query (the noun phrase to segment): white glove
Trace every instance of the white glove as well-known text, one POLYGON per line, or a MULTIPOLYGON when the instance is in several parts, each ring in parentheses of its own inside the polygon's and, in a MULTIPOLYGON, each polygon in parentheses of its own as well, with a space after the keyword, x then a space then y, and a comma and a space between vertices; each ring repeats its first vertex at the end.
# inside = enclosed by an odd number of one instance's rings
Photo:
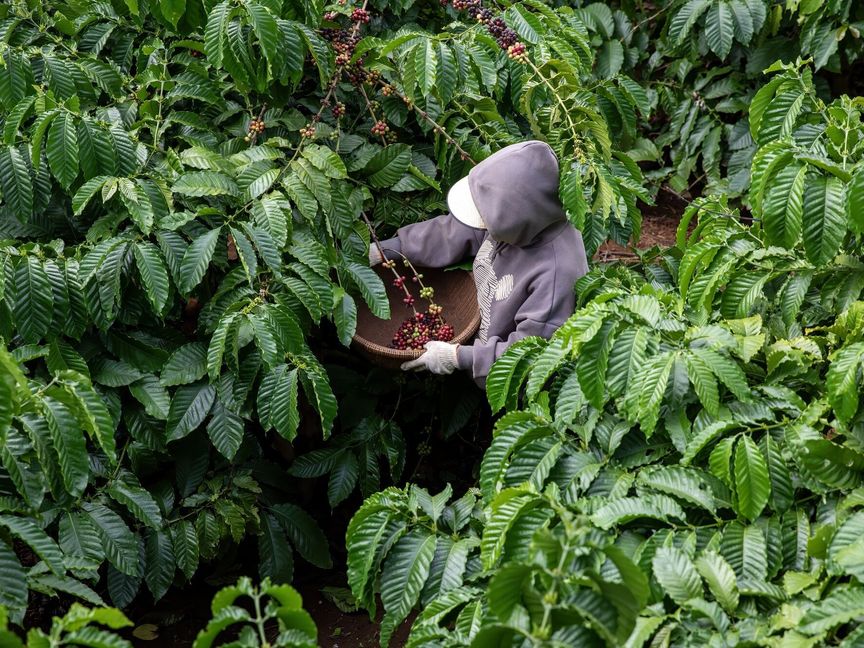
POLYGON ((373 267, 379 264, 384 260, 381 254, 377 245, 373 244, 369 246, 368 258, 370 267, 373 267))
POLYGON ((426 351, 418 358, 414 360, 406 362, 401 365, 401 370, 420 370, 425 369, 434 374, 444 375, 453 373, 457 366, 457 351, 458 345, 446 342, 436 341, 431 341, 425 344, 426 351))

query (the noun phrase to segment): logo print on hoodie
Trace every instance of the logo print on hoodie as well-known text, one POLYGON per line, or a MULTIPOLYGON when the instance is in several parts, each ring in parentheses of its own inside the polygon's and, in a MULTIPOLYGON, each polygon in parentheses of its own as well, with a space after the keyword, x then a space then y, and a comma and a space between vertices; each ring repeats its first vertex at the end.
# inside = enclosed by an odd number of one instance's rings
MULTIPOLYGON (((487 341, 492 302, 495 297, 497 301, 498 279, 493 268, 493 260, 495 248, 495 241, 488 237, 480 247, 474 261, 473 268, 473 275, 477 291, 478 306, 480 311, 481 321, 477 337, 482 343, 487 341)), ((512 275, 510 275, 512 289, 512 275)))

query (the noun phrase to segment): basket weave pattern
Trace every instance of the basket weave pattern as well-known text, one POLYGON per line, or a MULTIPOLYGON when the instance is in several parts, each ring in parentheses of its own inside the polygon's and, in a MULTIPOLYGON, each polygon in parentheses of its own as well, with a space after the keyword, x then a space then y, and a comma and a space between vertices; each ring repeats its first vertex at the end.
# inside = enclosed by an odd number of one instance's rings
MULTIPOLYGON (((420 356, 424 350, 398 350, 389 346, 395 333, 404 319, 410 316, 413 312, 401 302, 405 294, 392 284, 393 275, 389 270, 376 265, 375 270, 386 286, 391 312, 391 320, 383 320, 376 317, 362 300, 357 301, 358 313, 356 331, 353 340, 354 347, 371 362, 389 368, 397 368, 402 363, 420 356)), ((453 343, 464 343, 470 340, 480 326, 480 314, 476 299, 476 288, 471 274, 463 270, 446 271, 441 269, 418 268, 425 285, 434 288, 435 302, 442 306, 444 319, 454 327, 453 343)), ((419 311, 425 308, 427 302, 418 298, 415 306, 419 311)), ((415 296, 419 295, 419 287, 414 283, 410 283, 409 288, 415 296)))

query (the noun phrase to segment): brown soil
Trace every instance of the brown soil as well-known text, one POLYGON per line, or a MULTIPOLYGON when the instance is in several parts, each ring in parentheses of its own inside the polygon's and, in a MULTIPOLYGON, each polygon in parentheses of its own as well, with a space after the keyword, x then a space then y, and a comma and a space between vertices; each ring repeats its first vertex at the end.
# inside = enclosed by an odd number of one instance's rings
MULTIPOLYGON (((642 250, 657 246, 662 248, 671 246, 675 244, 676 232, 681 216, 688 203, 685 199, 668 190, 660 190, 657 196, 655 205, 641 205, 643 219, 641 235, 636 247, 642 250)), ((593 259, 602 262, 636 260, 636 256, 632 250, 613 242, 607 242, 599 248, 593 259)))

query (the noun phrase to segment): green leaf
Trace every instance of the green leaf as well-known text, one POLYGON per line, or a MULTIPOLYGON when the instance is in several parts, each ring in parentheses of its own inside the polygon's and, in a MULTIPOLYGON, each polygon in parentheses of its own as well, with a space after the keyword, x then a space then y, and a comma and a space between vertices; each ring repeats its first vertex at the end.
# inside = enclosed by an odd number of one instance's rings
POLYGON ((271 515, 263 515, 261 525, 261 531, 258 537, 259 555, 259 573, 262 578, 270 578, 277 582, 287 582, 292 580, 294 568, 293 552, 284 532, 275 517, 271 515))
POLYGON ((291 542, 295 548, 305 560, 322 569, 328 569, 332 567, 332 559, 329 552, 329 545, 326 537, 314 519, 299 507, 292 504, 280 504, 272 507, 272 511, 276 516, 291 542))
POLYGON ((339 298, 333 312, 333 318, 337 329, 337 333, 340 341, 346 347, 350 345, 356 331, 357 321, 357 307, 353 297, 343 292, 339 298))
POLYGON ((481 541, 481 559, 485 568, 490 570, 496 566, 500 560, 507 542, 507 537, 519 517, 527 511, 533 510, 540 504, 540 500, 534 495, 525 492, 517 488, 512 488, 503 491, 496 496, 491 505, 491 511, 481 541))
POLYGON ((134 478, 128 477, 124 479, 114 479, 107 488, 108 495, 117 502, 127 508, 131 514, 141 522, 153 529, 158 529, 162 527, 163 519, 158 505, 150 492, 140 486, 134 478))
POLYGON ((859 166, 852 179, 847 187, 847 199, 846 203, 849 226, 852 230, 859 234, 864 234, 864 166, 859 166))
POLYGON ((356 455, 350 450, 345 450, 338 455, 330 473, 330 478, 328 484, 328 499, 331 509, 335 507, 349 496, 356 486, 360 471, 360 467, 358 463, 356 455))
POLYGON ((760 448, 765 458, 770 480, 771 494, 771 506, 775 512, 783 512, 789 509, 794 502, 794 487, 789 469, 777 443, 769 434, 765 434, 760 443, 760 448))
POLYGON ((385 286, 377 273, 367 266, 349 260, 343 267, 357 287, 373 314, 380 319, 390 320, 390 307, 385 286))
POLYGON ((13 146, 0 148, 0 193, 5 204, 10 207, 13 215, 22 222, 27 222, 30 218, 33 208, 34 197, 32 180, 27 165, 18 149, 13 146))
POLYGON ((625 497, 612 500, 597 509, 591 518, 594 523, 604 529, 642 518, 656 519, 662 521, 667 521, 671 518, 686 519, 686 514, 677 501, 668 496, 652 494, 639 497, 625 497))
POLYGON ((274 427, 282 437, 289 441, 293 440, 296 434, 299 423, 298 399, 298 370, 289 368, 285 363, 273 368, 263 379, 259 390, 257 399, 259 420, 265 431, 274 427))
POLYGON ((159 7, 164 17, 176 28, 179 20, 184 14, 186 10, 186 0, 159 0, 159 7))
POLYGON ((363 170, 373 187, 389 187, 393 185, 407 172, 412 161, 411 148, 405 144, 392 144, 382 149, 369 160, 363 170))
POLYGON ((800 624, 796 626, 799 631, 808 635, 817 635, 864 615, 864 588, 851 586, 840 586, 808 610, 801 619, 800 624))
POLYGON ((734 613, 739 603, 739 595, 736 576, 734 571, 727 561, 717 551, 707 551, 698 558, 695 564, 696 568, 705 581, 717 602, 730 614, 734 613))
POLYGON ((864 342, 859 342, 840 349, 833 357, 826 376, 826 385, 828 399, 838 418, 847 423, 851 421, 859 408, 859 393, 858 374, 860 369, 864 364, 864 342))
POLYGON ((761 513, 769 499, 771 488, 767 465, 764 457, 756 444, 747 436, 742 436, 738 442, 735 452, 735 488, 737 496, 737 510, 740 515, 749 520, 755 520, 761 513))
POLYGON ((58 539, 60 546, 65 554, 77 556, 101 562, 106 558, 93 523, 88 515, 80 512, 67 512, 62 515, 59 522, 58 539))
POLYGON ((168 359, 160 374, 160 384, 166 387, 191 383, 197 381, 207 373, 207 347, 201 342, 190 342, 176 349, 168 359))
POLYGON ((94 525, 104 551, 109 561, 118 571, 129 576, 138 576, 142 573, 138 557, 138 542, 135 536, 118 514, 102 504, 95 502, 83 503, 83 508, 87 513, 94 525))
POLYGON ((714 514, 716 506, 713 494, 703 475, 698 471, 681 466, 659 466, 651 469, 643 469, 638 476, 637 483, 669 495, 672 495, 693 505, 702 507, 714 514))
POLYGON ((172 583, 175 570, 175 560, 172 541, 168 534, 161 530, 149 529, 145 535, 145 562, 144 577, 148 588, 153 596, 154 601, 158 601, 166 594, 172 583))
POLYGON ((653 433, 660 415, 660 407, 675 360, 675 354, 668 352, 654 357, 648 361, 638 375, 637 380, 639 384, 638 403, 636 414, 643 432, 648 438, 653 433))
POLYGON ((624 48, 619 40, 611 39, 604 42, 601 47, 597 56, 597 74, 600 78, 609 79, 613 78, 620 72, 625 60, 624 48))
POLYGON ((211 418, 207 427, 208 434, 215 448, 225 457, 229 460, 233 459, 242 442, 245 428, 243 420, 239 415, 228 409, 222 401, 217 399, 213 406, 211 418))
POLYGON ((326 372, 317 360, 309 353, 305 353, 300 360, 301 366, 300 378, 306 395, 313 403, 319 414, 324 438, 329 436, 338 411, 338 406, 326 372))
POLYGON ((178 282, 178 288, 183 294, 187 294, 200 283, 211 261, 220 233, 220 228, 216 228, 205 233, 194 240, 187 249, 180 264, 178 282))
POLYGON ((255 2, 246 2, 245 7, 260 47, 272 76, 272 69, 277 66, 281 52, 279 38, 281 33, 275 19, 268 8, 255 2))
POLYGON ((198 171, 184 174, 177 180, 171 188, 172 192, 194 197, 227 195, 234 196, 239 195, 239 188, 231 178, 223 174, 210 171, 198 171))
POLYGON ((686 355, 687 372, 688 378, 693 386, 700 401, 705 409, 709 414, 716 415, 719 409, 719 399, 717 382, 710 367, 698 356, 686 355))
POLYGON ((329 178, 338 179, 345 179, 347 176, 347 170, 344 163, 337 153, 328 147, 316 144, 307 144, 302 151, 302 155, 329 178))
POLYGON ((25 342, 34 343, 39 342, 47 333, 51 323, 53 312, 53 300, 50 281, 47 274, 41 262, 35 256, 29 256, 18 261, 13 279, 14 291, 14 300, 12 308, 15 322, 19 333, 25 342))
POLYGON ((225 35, 227 24, 231 15, 231 4, 227 1, 216 4, 209 13, 205 30, 205 50, 208 60, 214 67, 218 68, 222 67, 224 53, 226 48, 226 40, 225 35))
POLYGON ((792 133, 796 123, 803 109, 806 94, 798 88, 789 89, 785 88, 770 100, 761 116, 759 124, 757 141, 761 144, 765 144, 786 138, 792 133))
POLYGON ((64 189, 69 189, 77 176, 79 167, 77 131, 72 113, 64 112, 53 120, 48 135, 46 153, 47 159, 52 172, 64 189))
POLYGON ((214 402, 216 394, 215 388, 211 385, 201 382, 188 385, 183 385, 177 388, 172 399, 167 419, 167 441, 175 441, 183 438, 200 426, 210 412, 214 402))
POLYGON ((129 390, 132 396, 143 404, 147 413, 157 419, 166 421, 169 415, 170 401, 170 397, 168 393, 155 376, 151 375, 147 375, 142 378, 129 384, 129 390))
POLYGON ((212 336, 208 347, 207 356, 207 371, 211 382, 215 382, 220 375, 228 336, 238 319, 238 313, 229 313, 221 318, 212 336))
POLYGON ((416 78, 424 95, 430 95, 436 86, 438 69, 438 54, 436 50, 436 44, 434 40, 430 38, 425 38, 422 42, 415 46, 413 50, 414 54, 414 65, 416 78))
POLYGON ((783 168, 774 178, 770 180, 763 212, 763 226, 769 242, 775 245, 791 248, 796 244, 801 235, 804 204, 804 191, 807 169, 805 165, 792 164, 783 168))
POLYGON ((680 45, 688 35, 700 17, 711 5, 710 0, 689 0, 673 17, 670 22, 668 30, 668 36, 670 41, 676 45, 680 45))
MULTIPOLYGON (((28 604, 28 589, 26 572, 19 562, 14 550, 5 541, 0 541, 0 605, 8 607, 13 612, 19 612, 22 616, 28 604)), ((16 644, 10 643, 8 648, 16 648, 16 644)), ((0 633, 0 639, 4 639, 2 633, 0 633)))
POLYGON ((523 595, 523 588, 532 573, 532 568, 527 565, 508 563, 495 571, 489 583, 487 593, 490 611, 498 618, 504 620, 509 619, 515 608, 521 602, 523 595))
POLYGON ((831 261, 838 252, 846 231, 845 188, 843 183, 835 177, 827 177, 809 172, 805 180, 803 211, 803 238, 805 251, 809 260, 816 265, 824 265, 831 261))
POLYGON ((181 520, 174 523, 169 527, 171 534, 174 555, 177 567, 189 581, 197 570, 199 561, 199 548, 198 537, 192 524, 187 520, 181 520))
POLYGON ((19 539, 44 561, 47 567, 56 575, 62 575, 65 571, 63 564, 63 554, 60 548, 52 538, 30 518, 5 515, 0 515, 0 527, 6 528, 11 535, 19 539))
POLYGON ((734 25, 732 12, 726 0, 720 0, 712 5, 707 14, 706 23, 706 41, 713 52, 721 59, 725 59, 731 50, 734 34, 734 25))
POLYGON ((395 630, 407 616, 419 598, 420 592, 429 574, 430 565, 435 552, 437 537, 418 529, 410 532, 401 538, 390 552, 384 564, 381 585, 381 597, 385 612, 381 628, 381 644, 386 646, 395 630))
POLYGON ((68 492, 74 496, 80 496, 87 487, 89 476, 88 456, 84 437, 81 433, 78 424, 70 410, 62 403, 52 398, 46 397, 42 401, 44 405, 43 413, 47 421, 52 445, 58 459, 63 482, 68 492))
POLYGON ((597 333, 590 339, 582 345, 577 366, 579 382, 583 392, 593 406, 598 409, 602 408, 609 396, 606 390, 606 376, 609 356, 614 340, 614 334, 616 327, 616 321, 611 318, 604 322, 597 333))
POLYGON ((109 176, 96 176, 84 183, 75 194, 72 199, 72 206, 74 215, 80 215, 91 199, 102 190, 103 186, 110 178, 109 176))
POLYGON ((268 232, 276 245, 281 248, 286 245, 289 229, 291 210, 290 203, 283 197, 275 197, 271 195, 253 203, 251 209, 254 220, 258 227, 268 232))
POLYGON ((692 560, 682 550, 675 547, 660 547, 656 552, 652 560, 652 566, 655 576, 665 593, 680 605, 693 598, 701 598, 703 594, 702 582, 692 560))
POLYGON ((155 245, 146 241, 139 241, 132 248, 139 274, 145 289, 145 293, 155 313, 161 315, 164 311, 168 302, 170 286, 167 270, 161 254, 155 245))
POLYGON ((738 364, 724 355, 710 348, 705 347, 692 350, 694 354, 700 358, 712 371, 717 378, 722 383, 740 400, 748 400, 751 395, 745 374, 738 364))

